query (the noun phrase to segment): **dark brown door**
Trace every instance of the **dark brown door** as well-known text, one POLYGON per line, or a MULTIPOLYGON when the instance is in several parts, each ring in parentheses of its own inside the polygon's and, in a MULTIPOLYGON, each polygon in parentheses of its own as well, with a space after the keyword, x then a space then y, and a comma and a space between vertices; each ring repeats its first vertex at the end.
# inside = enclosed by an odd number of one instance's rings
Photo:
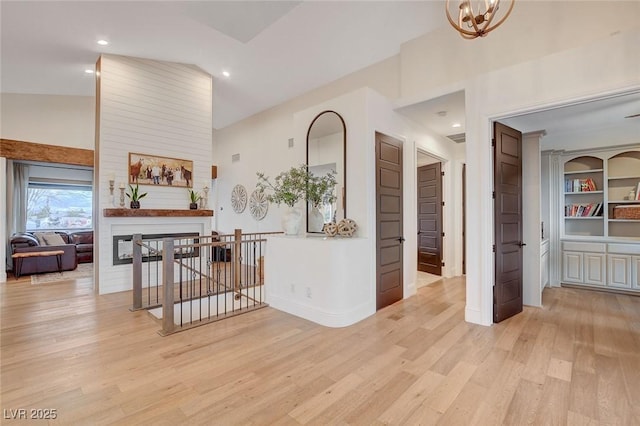
POLYGON ((494 316, 494 322, 500 322, 522 311, 523 307, 522 298, 523 287, 522 282, 523 248, 522 234, 522 133, 495 121, 494 126, 494 171, 495 257, 494 316))
POLYGON ((423 166, 418 168, 417 174, 418 210, 418 270, 437 275, 442 275, 442 187, 441 164, 440 162, 423 166))
POLYGON ((402 146, 401 142, 391 137, 376 132, 376 219, 377 229, 376 236, 377 258, 377 295, 376 302, 378 310, 403 298, 403 224, 402 217, 403 209, 402 186, 402 146))

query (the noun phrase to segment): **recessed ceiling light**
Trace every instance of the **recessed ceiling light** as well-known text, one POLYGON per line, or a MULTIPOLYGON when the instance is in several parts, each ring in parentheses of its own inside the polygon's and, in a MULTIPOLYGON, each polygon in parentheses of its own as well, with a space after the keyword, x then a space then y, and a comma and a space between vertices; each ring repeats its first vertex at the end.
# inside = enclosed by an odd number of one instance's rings
POLYGON ((461 124, 459 123, 453 123, 452 126, 454 128, 460 128, 461 126, 461 124))
POLYGON ((222 75, 225 77, 230 77, 230 72, 225 70, 225 71, 222 72, 222 75))
POLYGON ((110 43, 106 40, 102 39, 97 41, 97 44, 104 46, 108 45, 110 43))
POLYGON ((94 72, 94 70, 90 69, 85 69, 85 73, 89 74, 93 74, 94 72))

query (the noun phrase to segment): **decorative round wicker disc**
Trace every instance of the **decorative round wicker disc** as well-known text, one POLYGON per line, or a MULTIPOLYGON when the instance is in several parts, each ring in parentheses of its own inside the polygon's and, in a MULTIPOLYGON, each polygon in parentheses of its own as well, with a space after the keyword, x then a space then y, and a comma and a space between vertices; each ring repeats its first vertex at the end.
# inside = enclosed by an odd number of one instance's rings
POLYGON ((231 202, 233 210, 237 213, 241 213, 245 210, 247 203, 247 193, 245 188, 241 185, 237 185, 232 189, 231 198, 231 202))
POLYGON ((249 204, 250 213, 255 220, 259 221, 263 219, 266 215, 268 210, 269 203, 266 194, 262 191, 257 189, 252 192, 250 197, 249 204))

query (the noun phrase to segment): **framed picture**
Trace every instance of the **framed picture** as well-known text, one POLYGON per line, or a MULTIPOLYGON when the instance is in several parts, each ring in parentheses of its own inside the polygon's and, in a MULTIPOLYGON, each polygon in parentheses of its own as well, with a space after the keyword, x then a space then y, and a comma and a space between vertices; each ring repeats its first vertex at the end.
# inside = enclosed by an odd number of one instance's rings
POLYGON ((193 162, 189 160, 176 159, 145 154, 133 153, 129 153, 128 176, 128 184, 151 185, 172 186, 192 188, 193 184, 192 176, 193 170, 193 162))

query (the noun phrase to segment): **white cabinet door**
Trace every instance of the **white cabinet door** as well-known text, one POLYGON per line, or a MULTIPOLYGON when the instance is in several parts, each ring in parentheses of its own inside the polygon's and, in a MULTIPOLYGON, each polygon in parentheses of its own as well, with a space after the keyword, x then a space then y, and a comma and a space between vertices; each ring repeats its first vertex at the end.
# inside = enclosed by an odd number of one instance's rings
POLYGON ((541 277, 540 290, 541 292, 545 289, 543 288, 548 285, 549 281, 549 252, 547 251, 542 254, 541 259, 541 277))
POLYGON ((606 265, 606 258, 604 254, 594 253, 583 253, 584 267, 584 283, 604 286, 606 283, 606 275, 605 271, 606 265))
POLYGON ((608 285, 612 287, 625 288, 631 288, 632 284, 631 270, 632 256, 619 254, 608 254, 608 264, 609 276, 608 285))
POLYGON ((584 276, 583 257, 583 253, 579 252, 575 252, 563 251, 563 281, 573 283, 584 283, 584 276))

